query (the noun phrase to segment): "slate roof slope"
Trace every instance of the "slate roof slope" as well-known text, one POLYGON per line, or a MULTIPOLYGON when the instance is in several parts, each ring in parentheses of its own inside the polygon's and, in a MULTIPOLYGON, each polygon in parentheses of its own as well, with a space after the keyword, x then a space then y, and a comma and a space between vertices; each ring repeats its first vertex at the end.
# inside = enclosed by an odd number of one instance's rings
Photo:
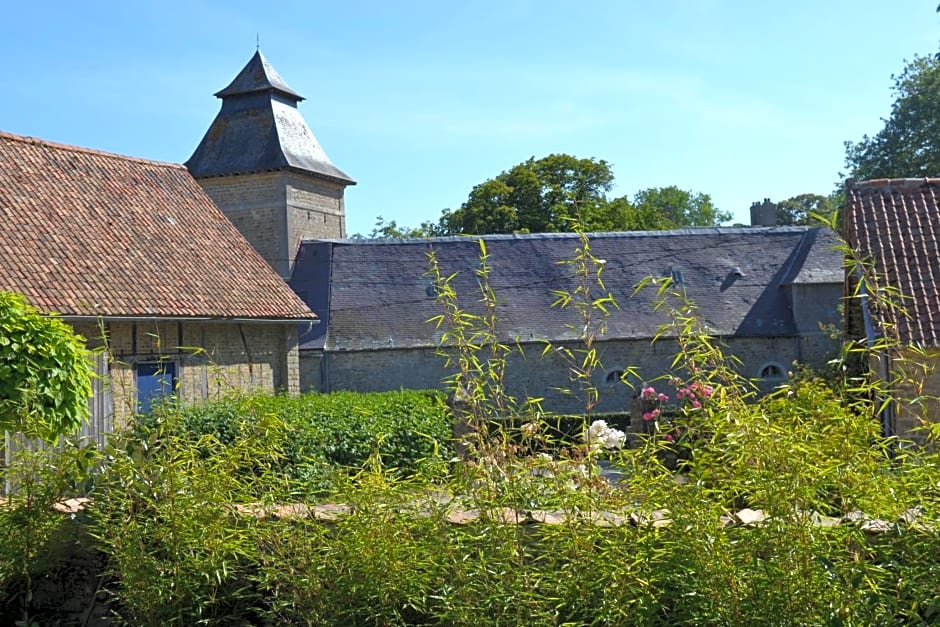
POLYGON ((877 277, 904 295, 903 305, 911 317, 893 317, 888 322, 895 324, 903 341, 933 347, 940 346, 940 179, 882 179, 866 181, 848 181, 846 187, 846 208, 845 227, 846 241, 865 258, 873 262, 877 277))
POLYGON ((214 95, 222 99, 222 108, 186 165, 192 175, 199 178, 291 169, 310 173, 347 185, 356 183, 333 164, 297 108, 297 103, 304 99, 291 89, 258 50, 248 63, 228 86, 214 95))
POLYGON ((45 311, 84 316, 149 316, 282 319, 309 319, 315 316, 253 249, 182 166, 132 158, 0 132, 0 289, 22 292, 31 304, 45 311))
MULTIPOLYGON (((652 290, 633 298, 634 286, 648 275, 680 277, 688 296, 699 306, 702 318, 717 335, 784 336, 797 334, 785 286, 796 281, 842 284, 842 261, 834 233, 826 229, 799 227, 741 228, 598 234, 590 235, 591 254, 606 261, 603 279, 622 307, 608 318, 607 338, 652 338, 666 318, 651 309, 652 290)), ((420 240, 352 241, 313 241, 302 244, 290 284, 323 320, 302 339, 302 348, 349 350, 436 346, 440 336, 426 320, 439 313, 428 271, 427 252, 434 248, 444 274, 459 273, 454 283, 466 310, 477 310, 476 279, 472 271, 478 267, 479 249, 477 237, 420 240), (317 288, 329 277, 329 294, 317 288)), ((504 340, 537 341, 542 339, 575 340, 578 334, 564 325, 577 322, 572 312, 552 310, 553 289, 573 289, 570 269, 560 262, 572 258, 579 239, 570 234, 484 236, 491 267, 490 281, 501 303, 498 315, 504 340)))

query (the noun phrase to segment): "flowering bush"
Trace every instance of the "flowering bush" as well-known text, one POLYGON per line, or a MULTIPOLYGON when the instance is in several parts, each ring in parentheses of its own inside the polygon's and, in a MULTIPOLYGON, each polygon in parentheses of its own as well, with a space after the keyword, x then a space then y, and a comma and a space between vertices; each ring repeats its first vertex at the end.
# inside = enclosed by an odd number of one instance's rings
MULTIPOLYGON (((651 434, 662 434, 663 439, 670 443, 678 442, 685 432, 681 427, 672 425, 673 420, 667 418, 665 405, 670 399, 670 395, 657 391, 652 385, 646 385, 640 390, 639 397, 641 404, 641 417, 645 424, 644 432, 651 434)), ((701 410, 706 402, 714 395, 714 387, 710 385, 696 381, 688 383, 674 377, 669 379, 669 384, 675 388, 674 398, 678 402, 674 408, 679 414, 687 416, 690 412, 701 410)))
POLYGON ((642 419, 647 422, 658 420, 661 414, 661 404, 669 400, 668 395, 656 391, 654 387, 650 386, 645 386, 640 393, 640 397, 644 402, 644 409, 648 408, 648 410, 643 412, 642 419))
POLYGON ((610 427, 605 420, 596 420, 583 431, 582 438, 591 453, 597 453, 604 449, 610 450, 623 448, 626 439, 626 435, 623 431, 610 427))
POLYGON ((713 395, 714 389, 712 386, 697 382, 693 382, 687 385, 683 385, 681 381, 673 380, 677 388, 676 395, 676 400, 685 400, 692 409, 700 409, 703 403, 713 395))

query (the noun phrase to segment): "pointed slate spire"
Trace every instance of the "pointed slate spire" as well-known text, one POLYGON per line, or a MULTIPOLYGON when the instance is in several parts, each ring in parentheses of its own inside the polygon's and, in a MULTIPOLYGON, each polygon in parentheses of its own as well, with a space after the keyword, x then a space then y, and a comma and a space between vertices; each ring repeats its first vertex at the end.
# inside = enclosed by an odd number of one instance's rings
POLYGON ((247 173, 291 169, 313 174, 345 185, 356 183, 332 163, 297 108, 297 104, 304 98, 291 89, 260 52, 258 50, 229 85, 214 95, 222 99, 222 108, 186 165, 193 177, 197 179, 247 173))
POLYGON ((228 86, 214 95, 220 98, 256 92, 272 91, 277 92, 296 102, 304 100, 304 98, 291 89, 258 49, 247 64, 228 86))

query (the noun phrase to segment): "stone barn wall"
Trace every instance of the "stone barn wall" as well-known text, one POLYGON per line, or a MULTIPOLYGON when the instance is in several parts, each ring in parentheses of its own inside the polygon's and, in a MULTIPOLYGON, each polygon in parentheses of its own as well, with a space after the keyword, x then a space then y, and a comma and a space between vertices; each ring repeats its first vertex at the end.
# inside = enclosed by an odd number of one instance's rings
POLYGON ((147 362, 170 361, 176 365, 177 375, 176 396, 185 402, 219 398, 236 391, 284 391, 295 394, 300 390, 296 323, 281 324, 169 321, 150 320, 137 322, 78 323, 73 325, 77 331, 87 338, 92 348, 107 349, 109 374, 106 391, 110 398, 109 406, 102 409, 112 413, 114 426, 118 427, 133 415, 136 409, 136 365, 147 362))
MULTIPOLYGON (((441 381, 449 374, 444 368, 444 359, 432 348, 333 352, 303 351, 301 380, 305 391, 353 390, 366 392, 393 390, 401 388, 427 389, 444 387, 441 381)), ((600 390, 600 401, 595 411, 606 412, 629 411, 633 390, 619 383, 620 373, 635 367, 639 376, 629 378, 636 385, 669 372, 677 347, 674 341, 619 340, 598 343, 599 356, 604 368, 596 372, 593 383, 600 390)), ((760 374, 773 374, 757 382, 762 391, 768 391, 783 381, 796 360, 802 362, 804 355, 811 355, 815 361, 824 354, 826 358, 810 365, 821 368, 837 349, 837 343, 824 334, 805 337, 738 338, 727 341, 727 354, 742 360, 741 373, 749 378, 760 379, 760 374)), ((507 366, 509 393, 519 399, 526 396, 544 398, 544 408, 571 413, 583 411, 583 401, 558 390, 573 388, 568 376, 568 365, 556 356, 541 357, 543 345, 529 344, 524 347, 525 357, 513 354, 507 366)))

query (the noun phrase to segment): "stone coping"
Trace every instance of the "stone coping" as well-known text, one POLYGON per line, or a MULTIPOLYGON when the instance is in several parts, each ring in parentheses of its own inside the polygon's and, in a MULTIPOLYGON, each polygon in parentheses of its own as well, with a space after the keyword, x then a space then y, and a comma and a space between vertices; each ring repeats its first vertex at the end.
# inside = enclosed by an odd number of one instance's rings
MULTIPOLYGON (((438 495, 423 503, 387 506, 387 511, 396 514, 409 514, 421 517, 430 517, 439 511, 451 525, 465 525, 477 522, 492 522, 521 525, 531 524, 560 525, 578 522, 588 522, 601 527, 616 527, 626 525, 641 527, 661 528, 672 524, 669 509, 621 511, 596 510, 580 511, 557 509, 517 509, 506 507, 486 509, 465 508, 454 504, 452 499, 443 495, 438 495)), ((325 522, 335 522, 357 510, 353 505, 341 503, 293 503, 277 504, 247 503, 231 505, 231 511, 238 515, 264 519, 312 519, 325 522)), ((846 524, 856 524, 865 533, 880 534, 892 532, 902 525, 918 531, 937 531, 937 524, 922 520, 924 511, 921 507, 904 510, 897 521, 873 518, 858 510, 841 517, 826 516, 814 511, 804 512, 812 524, 823 529, 846 524)), ((722 527, 756 527, 773 520, 764 510, 745 508, 721 516, 719 520, 722 527)), ((87 509, 93 500, 84 496, 57 501, 52 509, 63 514, 75 515, 87 509)), ((0 496, 0 508, 6 507, 7 499, 0 496)))

